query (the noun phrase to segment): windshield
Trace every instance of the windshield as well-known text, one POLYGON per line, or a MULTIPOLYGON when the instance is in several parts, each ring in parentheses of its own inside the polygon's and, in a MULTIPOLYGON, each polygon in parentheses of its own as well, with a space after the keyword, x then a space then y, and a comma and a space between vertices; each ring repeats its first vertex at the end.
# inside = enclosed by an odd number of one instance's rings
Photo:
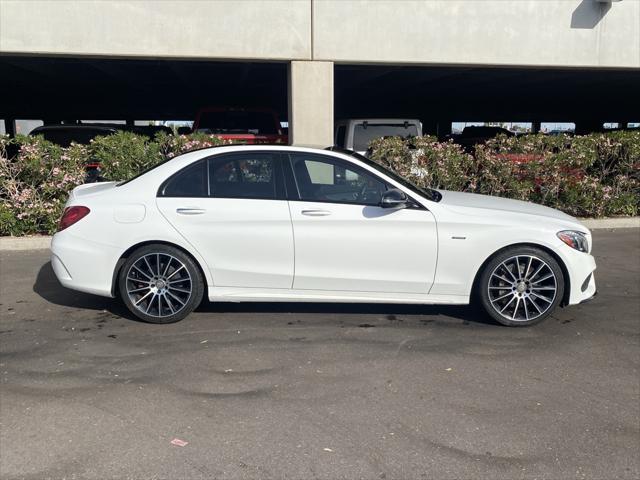
POLYGON ((413 124, 373 124, 365 122, 355 125, 353 136, 353 149, 357 151, 366 151, 372 140, 383 137, 398 137, 405 138, 418 135, 417 125, 413 124))
POLYGON ((198 124, 197 131, 207 133, 219 133, 240 134, 244 133, 257 134, 279 134, 276 120, 273 114, 269 112, 251 111, 232 111, 205 111, 201 113, 198 124))
POLYGON ((405 187, 426 198, 438 203, 442 199, 442 194, 436 190, 428 188, 424 189, 415 185, 391 170, 371 160, 364 156, 353 151, 329 147, 328 150, 336 151, 353 157, 372 167, 377 170, 393 179, 405 187))

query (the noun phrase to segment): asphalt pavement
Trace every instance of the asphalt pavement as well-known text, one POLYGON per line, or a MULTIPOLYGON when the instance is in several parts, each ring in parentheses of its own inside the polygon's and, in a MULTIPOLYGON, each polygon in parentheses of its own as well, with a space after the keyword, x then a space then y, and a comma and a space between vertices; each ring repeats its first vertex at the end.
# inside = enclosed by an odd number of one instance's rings
POLYGON ((590 303, 563 309, 539 326, 517 329, 497 326, 469 307, 319 304, 206 304, 184 321, 170 325, 149 325, 132 320, 117 301, 65 290, 55 279, 45 250, 0 253, 0 478, 79 478, 156 478, 179 479, 221 478, 426 479, 598 479, 640 479, 640 230, 594 231, 599 295, 590 303))

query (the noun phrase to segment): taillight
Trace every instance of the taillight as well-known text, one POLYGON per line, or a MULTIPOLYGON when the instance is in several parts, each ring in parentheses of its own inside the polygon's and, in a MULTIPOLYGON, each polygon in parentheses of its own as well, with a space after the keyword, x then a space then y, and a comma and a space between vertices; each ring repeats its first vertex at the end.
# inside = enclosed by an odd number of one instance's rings
POLYGON ((67 207, 64 211, 61 219, 58 226, 58 231, 61 231, 74 224, 83 218, 90 213, 90 208, 83 206, 73 206, 67 207))

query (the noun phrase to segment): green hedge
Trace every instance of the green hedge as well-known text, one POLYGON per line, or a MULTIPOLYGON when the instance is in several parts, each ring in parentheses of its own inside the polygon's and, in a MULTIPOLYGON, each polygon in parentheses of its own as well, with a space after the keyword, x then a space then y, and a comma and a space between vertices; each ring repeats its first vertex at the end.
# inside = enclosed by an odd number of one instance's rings
MULTIPOLYGON (((640 203, 640 132, 615 132, 574 137, 533 135, 520 137, 499 137, 476 147, 473 156, 452 142, 442 143, 428 136, 404 140, 397 138, 378 139, 371 143, 371 159, 391 168, 418 185, 528 200, 550 206, 578 216, 638 215, 640 203)), ((54 232, 69 191, 85 181, 85 164, 100 161, 102 176, 107 180, 124 180, 159 162, 185 152, 223 143, 218 137, 205 135, 173 136, 160 135, 153 140, 127 132, 122 132, 106 137, 98 137, 90 145, 61 148, 39 138, 20 136, 13 139, 0 135, 0 235, 24 235, 54 232)))
POLYGON ((397 138, 378 139, 371 143, 371 159, 394 170, 417 185, 526 200, 556 208, 572 215, 593 217, 638 215, 640 207, 640 131, 615 132, 572 137, 565 135, 557 136, 529 135, 518 137, 500 136, 476 147, 473 155, 465 152, 460 146, 451 142, 442 143, 428 136, 404 140, 397 138))
POLYGON ((0 135, 0 235, 54 234, 69 192, 78 185, 84 183, 86 176, 85 164, 99 161, 101 165, 101 175, 106 180, 121 180, 133 177, 141 171, 159 162, 185 152, 224 143, 219 137, 197 134, 186 136, 175 136, 159 135, 153 140, 127 132, 120 132, 110 136, 98 137, 88 145, 73 145, 68 148, 61 148, 38 137, 19 136, 14 139, 0 135))

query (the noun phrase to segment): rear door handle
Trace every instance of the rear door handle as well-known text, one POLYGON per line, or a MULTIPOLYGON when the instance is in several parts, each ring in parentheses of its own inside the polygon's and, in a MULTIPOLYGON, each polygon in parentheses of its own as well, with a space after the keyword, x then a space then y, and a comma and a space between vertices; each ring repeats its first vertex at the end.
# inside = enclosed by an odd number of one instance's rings
POLYGON ((303 210, 300 212, 304 215, 309 216, 326 216, 331 215, 331 212, 326 210, 303 210))
POLYGON ((205 213, 206 209, 196 208, 192 208, 187 207, 183 208, 177 208, 176 212, 179 214, 184 215, 197 215, 205 213))

